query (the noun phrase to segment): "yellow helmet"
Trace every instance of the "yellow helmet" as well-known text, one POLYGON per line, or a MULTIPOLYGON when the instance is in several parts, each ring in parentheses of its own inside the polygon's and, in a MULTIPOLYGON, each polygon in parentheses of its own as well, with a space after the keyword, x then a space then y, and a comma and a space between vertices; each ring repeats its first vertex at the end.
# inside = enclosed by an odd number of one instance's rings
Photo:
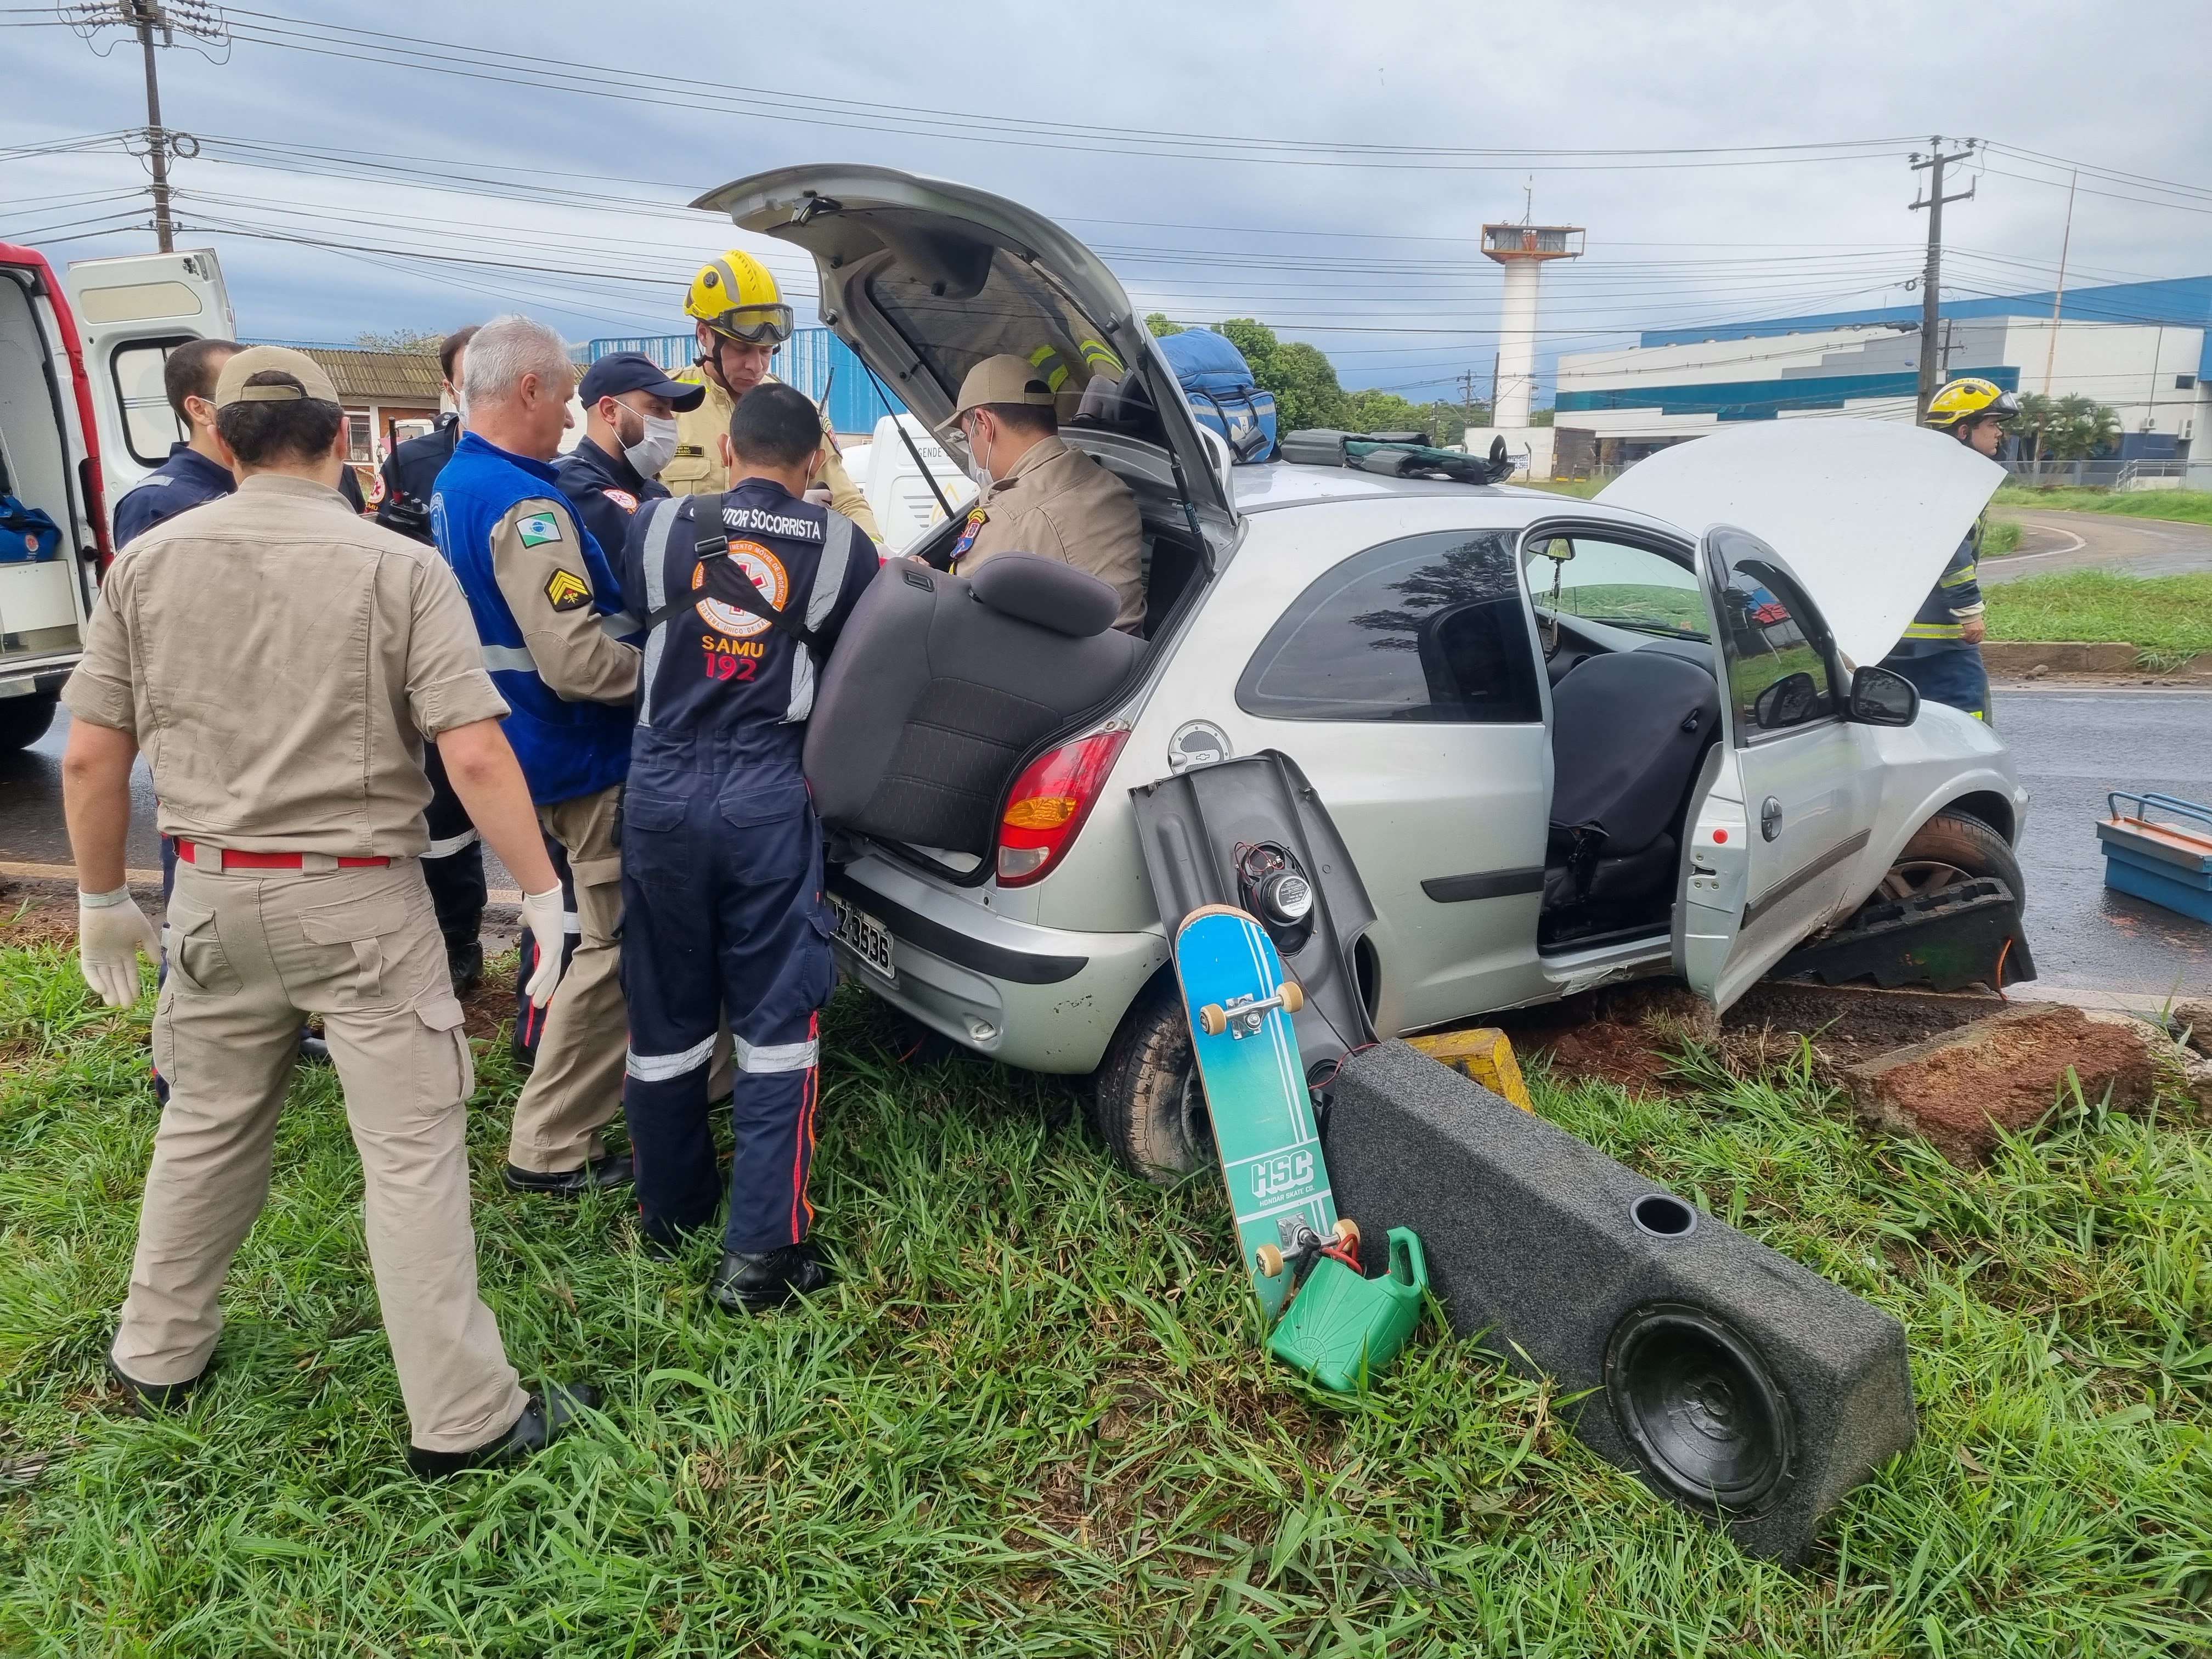
POLYGON ((1933 428, 1949 430, 1965 420, 1975 418, 2008 419, 2021 413, 2017 398, 1986 379, 1969 377, 1951 381, 1941 387, 1931 399, 1926 423, 1933 428))
POLYGON ((702 267, 692 280, 684 306, 685 313, 718 333, 747 343, 779 345, 790 337, 794 322, 791 307, 782 302, 775 279, 764 264, 742 250, 732 249, 702 267))

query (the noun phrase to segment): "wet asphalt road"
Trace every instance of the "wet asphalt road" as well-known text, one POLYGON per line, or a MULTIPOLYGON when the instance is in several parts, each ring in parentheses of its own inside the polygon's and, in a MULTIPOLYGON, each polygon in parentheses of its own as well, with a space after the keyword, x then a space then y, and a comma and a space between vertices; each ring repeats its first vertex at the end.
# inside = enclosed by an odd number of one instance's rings
MULTIPOLYGON (((2148 788, 2212 804, 2212 691, 1999 687, 1995 703, 1998 728, 2016 752, 2021 776, 2033 797, 2020 853, 2028 888, 2028 937, 2045 988, 2115 993, 2153 1005, 2172 994, 2212 995, 2212 927, 2102 887, 2103 862, 2092 826, 2106 810, 2105 792, 2113 787, 2148 788)), ((32 751, 0 757, 0 862, 65 865, 70 858, 59 804, 59 759, 67 731, 65 712, 32 751)), ((137 775, 127 862, 134 871, 159 868, 150 791, 142 762, 137 775)), ((514 884, 495 860, 488 874, 495 890, 514 884)))
POLYGON ((1999 508, 1997 514, 2019 521, 2024 532, 2018 553, 1983 559, 1978 577, 1984 585, 2077 569, 2097 568, 2142 578, 2212 571, 2212 526, 2191 523, 2136 519, 2108 514, 1999 508))

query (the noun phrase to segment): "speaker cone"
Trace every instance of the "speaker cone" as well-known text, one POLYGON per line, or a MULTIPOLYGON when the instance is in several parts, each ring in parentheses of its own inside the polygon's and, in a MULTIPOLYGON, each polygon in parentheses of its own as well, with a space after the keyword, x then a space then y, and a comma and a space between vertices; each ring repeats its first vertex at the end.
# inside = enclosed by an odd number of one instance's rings
POLYGON ((1718 1510, 1759 1514, 1779 1500, 1795 1482, 1795 1431, 1790 1405, 1753 1345, 1711 1314, 1687 1304, 1656 1303, 1637 1309, 1620 1319, 1608 1340, 1605 1365, 1607 1397, 1616 1422, 1656 1480, 1683 1498, 1718 1510))

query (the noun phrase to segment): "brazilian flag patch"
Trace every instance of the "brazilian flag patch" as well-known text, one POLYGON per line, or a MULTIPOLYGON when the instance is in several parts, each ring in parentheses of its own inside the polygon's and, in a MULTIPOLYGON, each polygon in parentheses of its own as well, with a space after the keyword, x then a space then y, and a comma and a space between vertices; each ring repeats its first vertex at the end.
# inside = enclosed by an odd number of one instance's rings
POLYGON ((556 570, 547 582, 544 592, 554 610, 565 612, 584 606, 592 600, 592 590, 585 579, 562 568, 556 570))
POLYGON ((559 521, 550 514, 538 514, 519 520, 517 530, 521 544, 526 549, 562 539, 559 521))

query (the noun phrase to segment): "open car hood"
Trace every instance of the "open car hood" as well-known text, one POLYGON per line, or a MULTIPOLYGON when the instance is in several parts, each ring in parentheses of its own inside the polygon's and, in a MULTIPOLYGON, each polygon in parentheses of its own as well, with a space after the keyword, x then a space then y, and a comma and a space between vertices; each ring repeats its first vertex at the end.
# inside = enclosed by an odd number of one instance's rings
POLYGON ((933 426, 951 416, 965 373, 984 357, 1006 352, 1031 360, 1054 387, 1063 428, 1095 429, 1165 447, 1192 507, 1219 528, 1233 519, 1216 469, 1175 379, 1114 275, 1086 246, 1048 220, 1006 199, 958 185, 868 165, 791 167, 744 178, 702 196, 691 206, 727 212, 738 227, 806 249, 818 268, 822 319, 912 411, 933 426))
POLYGON ((1597 501, 1661 519, 1699 538, 1715 524, 1735 525, 1765 541, 1784 557, 1853 664, 1875 664, 1889 653, 2005 475, 2004 469, 1948 434, 1897 422, 1836 418, 1784 420, 1737 427, 1658 452, 1635 464, 1598 494, 1597 501))

